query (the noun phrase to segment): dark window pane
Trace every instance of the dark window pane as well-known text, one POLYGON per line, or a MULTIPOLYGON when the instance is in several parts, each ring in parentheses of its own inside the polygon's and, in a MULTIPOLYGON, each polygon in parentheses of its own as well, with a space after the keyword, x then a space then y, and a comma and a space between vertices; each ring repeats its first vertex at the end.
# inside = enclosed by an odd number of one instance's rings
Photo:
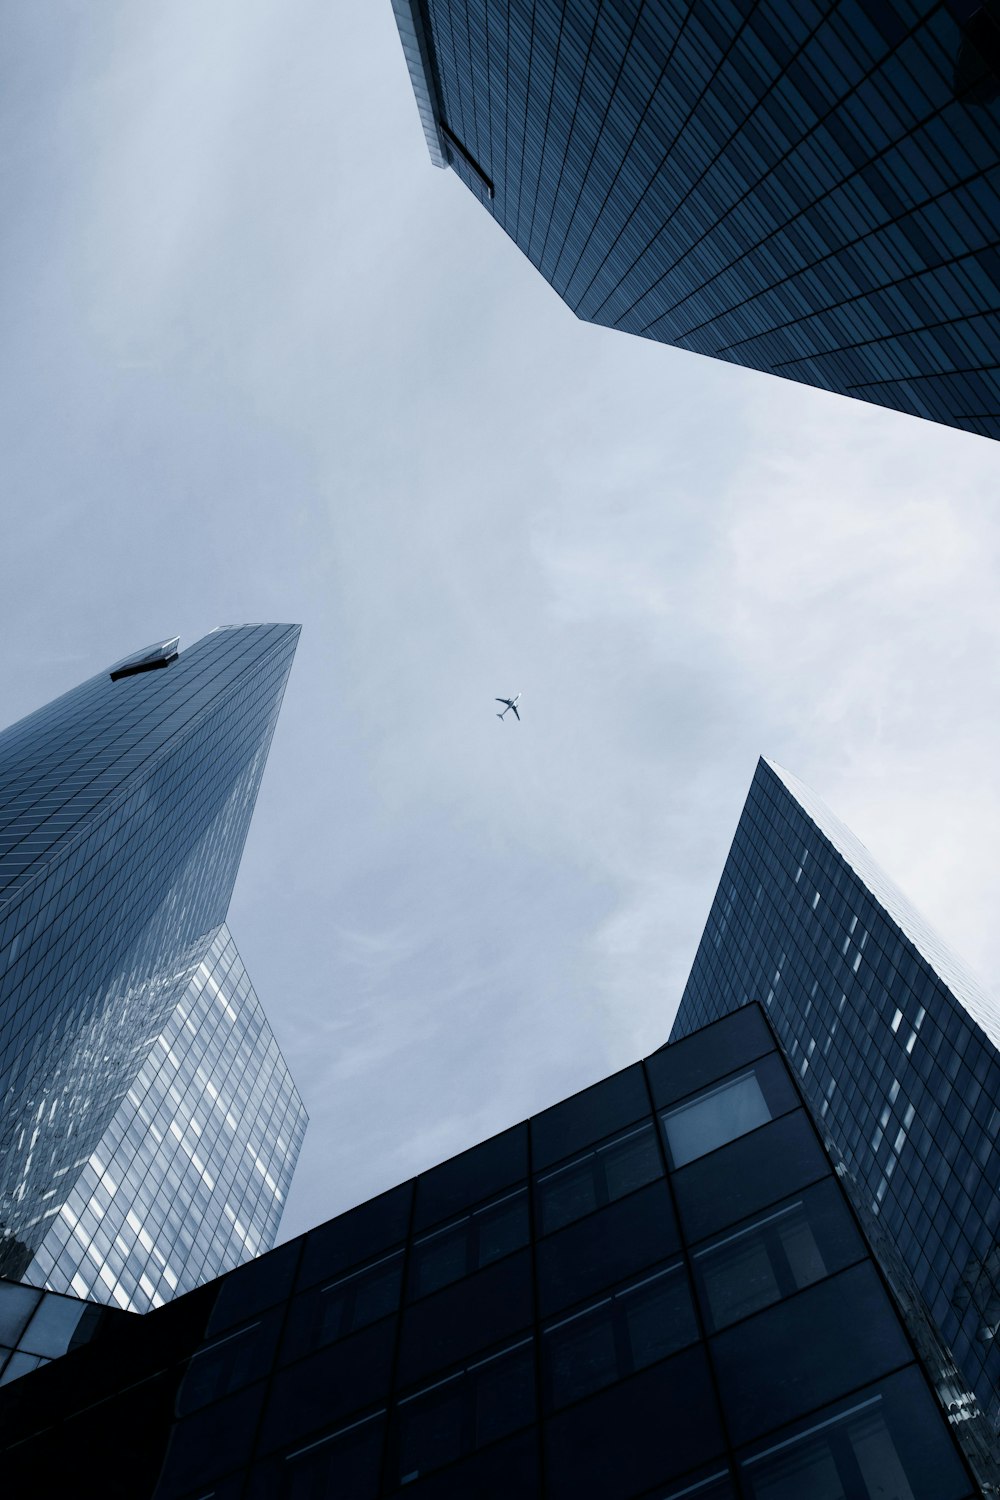
POLYGON ((542 1335, 550 1404, 557 1409, 664 1358, 698 1339, 698 1330, 684 1267, 676 1265, 663 1269, 581 1311, 547 1326, 542 1335))
POLYGON ((264 1376, 270 1370, 280 1324, 280 1311, 274 1309, 269 1316, 245 1328, 229 1334, 195 1354, 191 1359, 179 1387, 176 1406, 177 1414, 183 1416, 264 1376))
POLYGON ((714 1336, 711 1345, 721 1394, 734 1442, 742 1442, 868 1382, 907 1362, 912 1355, 894 1312, 871 1264, 865 1263, 845 1271, 714 1336))
POLYGON ((535 1421, 534 1343, 530 1339, 470 1366, 398 1402, 394 1443, 396 1482, 408 1485, 428 1473, 497 1440, 535 1421))
POLYGON ((443 1370, 513 1336, 530 1325, 533 1314, 531 1259, 529 1251, 521 1251, 408 1307, 404 1314, 399 1357, 398 1381, 403 1385, 423 1379, 435 1370, 443 1370))
POLYGON ((518 1349, 495 1356, 469 1369, 475 1392, 475 1443, 477 1447, 486 1445, 533 1422, 536 1417, 534 1370, 534 1340, 528 1340, 518 1349))
MULTIPOLYGON (((356 1284, 351 1291, 346 1312, 346 1325, 344 1314, 341 1319, 343 1331, 352 1331, 365 1326, 396 1310, 401 1290, 402 1262, 403 1258, 401 1252, 389 1258, 384 1264, 355 1279, 356 1284)), ((324 1299, 341 1295, 335 1288, 325 1289, 324 1299)))
POLYGON ((800 1187, 830 1174, 830 1165, 803 1110, 784 1117, 673 1173, 672 1179, 683 1227, 689 1242, 698 1241, 768 1205, 785 1199, 800 1187))
POLYGON ((662 1175, 662 1165, 652 1124, 645 1124, 595 1148, 574 1161, 538 1176, 537 1187, 540 1227, 543 1234, 550 1233, 597 1209, 634 1191, 662 1175))
POLYGON ((473 1217, 473 1225, 477 1240, 477 1264, 483 1267, 528 1243, 530 1235, 527 1190, 521 1190, 498 1203, 478 1211, 473 1217))
POLYGON ((209 1336, 248 1320, 285 1299, 290 1291, 302 1242, 292 1241, 229 1273, 221 1282, 206 1330, 209 1336))
POLYGON ((636 1064, 536 1116, 531 1122, 533 1157, 536 1170, 543 1168, 647 1115, 650 1108, 641 1064, 636 1064))
MULTIPOLYGON (((407 1484, 394 1494, 407 1500, 540 1500, 538 1437, 534 1429, 490 1447, 450 1466, 407 1484)), ((335 1500, 354 1500, 354 1496, 337 1492, 335 1500)), ((321 1500, 329 1500, 324 1491, 321 1500)))
POLYGON ((415 1227, 419 1230, 452 1216, 526 1178, 527 1174, 527 1126, 519 1125, 426 1172, 418 1179, 415 1227))
POLYGON ((748 1500, 800 1500, 804 1497, 848 1496, 853 1500, 962 1500, 972 1491, 944 1419, 915 1366, 892 1377, 769 1437, 743 1455, 740 1470, 748 1500))
POLYGON ((415 1242, 412 1253, 412 1296, 417 1297, 429 1294, 464 1276, 468 1272, 469 1238, 467 1221, 436 1231, 426 1238, 415 1242))
POLYGON ((839 1186, 831 1179, 806 1190, 799 1198, 768 1210, 762 1216, 727 1233, 723 1238, 694 1252, 693 1264, 709 1329, 720 1329, 839 1270, 865 1256, 865 1247, 841 1196, 839 1186))
POLYGON ((403 1251, 396 1251, 374 1263, 322 1287, 315 1288, 292 1299, 280 1360, 285 1363, 365 1327, 396 1311, 400 1300, 403 1260, 403 1251))
POLYGON ((479 1268, 487 1266, 527 1244, 530 1236, 526 1189, 519 1189, 500 1200, 473 1211, 462 1219, 417 1239, 413 1246, 409 1295, 414 1298, 436 1291, 479 1268))
POLYGON ((399 1480, 405 1484, 460 1457, 463 1453, 466 1418, 466 1402, 463 1375, 457 1375, 442 1383, 433 1390, 400 1403, 398 1412, 399 1432, 399 1480))
POLYGON ((603 1170, 608 1201, 614 1201, 638 1189, 662 1173, 662 1167, 657 1148, 653 1126, 642 1127, 625 1138, 599 1148, 597 1152, 598 1164, 603 1170))
POLYGON ((728 1468, 722 1470, 713 1465, 714 1472, 706 1477, 694 1478, 690 1475, 665 1490, 660 1486, 648 1495, 648 1500, 737 1500, 737 1494, 728 1468))
POLYGON ((305 1286, 374 1259, 405 1240, 408 1228, 413 1185, 406 1183, 316 1229, 306 1236, 298 1285, 305 1286))
POLYGON ((661 1180, 541 1241, 537 1248, 539 1291, 542 1315, 549 1315, 609 1286, 614 1285, 675 1253, 680 1244, 666 1184, 661 1180))
POLYGON ((273 1378, 262 1426, 260 1445, 262 1452, 294 1443, 385 1400, 389 1385, 397 1325, 395 1319, 386 1319, 280 1371, 273 1378))
POLYGON ((251 1500, 321 1500, 328 1496, 348 1497, 352 1500, 372 1500, 378 1493, 384 1429, 384 1412, 315 1441, 305 1448, 273 1460, 263 1471, 255 1470, 250 1491, 251 1500))
POLYGON ((611 1301, 609 1297, 603 1304, 574 1316, 545 1331, 544 1344, 551 1402, 556 1409, 615 1382, 619 1374, 611 1301))
POLYGON ((538 1181, 538 1195, 542 1233, 548 1233, 594 1211, 598 1205, 598 1196, 596 1162, 591 1155, 584 1161, 562 1169, 538 1181))
POLYGON ((686 1276, 682 1267, 676 1266, 660 1272, 635 1286, 615 1296, 616 1313, 624 1319, 632 1368, 638 1370, 664 1358, 698 1339, 699 1333, 686 1276))
POLYGON ((205 1485, 217 1476, 224 1475, 249 1459, 264 1393, 262 1382, 196 1413, 173 1427, 157 1493, 165 1498, 185 1493, 196 1485, 205 1485))
POLYGON ((663 1107, 713 1082, 764 1054, 775 1050, 774 1039, 758 1006, 748 1005, 692 1036, 668 1045, 646 1061, 655 1106, 663 1107))
POLYGON ((545 1423, 548 1500, 579 1500, 583 1496, 599 1496, 603 1500, 625 1500, 703 1464, 723 1450, 724 1443, 705 1355, 699 1347, 660 1364, 558 1413, 545 1423))

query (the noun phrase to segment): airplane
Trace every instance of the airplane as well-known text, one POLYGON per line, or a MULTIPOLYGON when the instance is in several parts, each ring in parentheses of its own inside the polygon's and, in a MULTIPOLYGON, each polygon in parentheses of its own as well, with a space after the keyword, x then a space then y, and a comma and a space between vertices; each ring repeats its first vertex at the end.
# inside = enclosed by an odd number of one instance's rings
POLYGON ((497 716, 501 721, 508 710, 513 710, 515 717, 519 720, 520 717, 517 706, 521 695, 519 692, 513 699, 509 698, 499 697, 495 700, 506 705, 502 712, 498 713, 497 716))

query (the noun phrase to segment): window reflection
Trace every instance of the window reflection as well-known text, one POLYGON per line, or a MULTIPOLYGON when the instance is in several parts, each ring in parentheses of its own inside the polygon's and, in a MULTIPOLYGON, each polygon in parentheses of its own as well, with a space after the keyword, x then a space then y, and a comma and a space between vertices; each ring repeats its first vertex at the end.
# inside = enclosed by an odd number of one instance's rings
POLYGON ((226 1337, 194 1355, 190 1361, 179 1390, 177 1400, 177 1415, 183 1416, 237 1389, 257 1374, 251 1362, 256 1337, 261 1327, 259 1321, 226 1337))
POLYGON ((567 1405, 664 1358, 698 1339, 698 1330, 683 1267, 678 1263, 569 1317, 552 1324, 544 1330, 544 1348, 550 1403, 556 1408, 567 1405))
POLYGON ((872 1500, 965 1500, 972 1488, 940 1412, 917 1369, 910 1367, 845 1401, 805 1419, 791 1435, 764 1441, 756 1453, 744 1457, 739 1468, 748 1500, 872 1500))
POLYGON ((770 1121, 772 1116, 755 1072, 750 1071, 715 1088, 661 1115, 674 1166, 679 1168, 770 1121))
POLYGON ((694 1259, 714 1328, 721 1328, 824 1277, 828 1272, 804 1204, 801 1200, 778 1210, 708 1249, 697 1253, 694 1259))
POLYGON ((438 1468, 511 1433, 536 1420, 533 1341, 529 1339, 473 1364, 397 1403, 396 1456, 399 1483, 405 1485, 438 1468))
POLYGON ((916 1500, 904 1466, 885 1420, 880 1396, 876 1396, 831 1420, 743 1466, 753 1500, 800 1500, 807 1495, 817 1500, 838 1500, 850 1496, 859 1500, 890 1495, 895 1500, 916 1500))
POLYGON ((541 1233, 547 1234, 611 1202, 623 1197, 661 1175, 662 1169, 652 1124, 645 1124, 563 1166, 538 1177, 537 1186, 541 1233))
POLYGON ((403 1256, 400 1251, 321 1289, 319 1296, 319 1317, 318 1344, 327 1343, 370 1324, 395 1311, 399 1302, 403 1256))
POLYGON ((411 1296, 420 1297, 440 1289, 476 1270, 485 1267, 523 1247, 529 1240, 529 1222, 527 1192, 522 1188, 465 1216, 461 1219, 416 1240, 413 1247, 411 1281, 411 1296))
POLYGON ((276 1489, 281 1500, 317 1500, 321 1496, 334 1494, 361 1498, 373 1496, 377 1493, 382 1444, 384 1410, 318 1440, 285 1456, 267 1492, 272 1494, 276 1489))

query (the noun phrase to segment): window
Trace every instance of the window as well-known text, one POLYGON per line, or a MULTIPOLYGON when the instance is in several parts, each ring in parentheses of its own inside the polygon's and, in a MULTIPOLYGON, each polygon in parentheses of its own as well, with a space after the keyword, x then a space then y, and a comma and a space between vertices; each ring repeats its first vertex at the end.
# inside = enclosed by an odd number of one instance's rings
POLYGON ((527 1192, 521 1189, 415 1241, 413 1246, 410 1296, 418 1297, 431 1293, 523 1247, 529 1241, 529 1224, 527 1192))
POLYGON ((356 1500, 368 1500, 378 1494, 384 1412, 380 1412, 337 1432, 318 1439, 286 1455, 272 1465, 269 1488, 284 1500, 311 1500, 315 1496, 330 1493, 349 1495, 356 1500))
POLYGON ((871 1263, 866 1261, 836 1274, 712 1336, 711 1345, 718 1384, 734 1442, 746 1442, 903 1366, 913 1357, 894 1310, 871 1263))
POLYGON ((398 1483, 405 1485, 536 1420, 533 1341, 529 1339, 475 1363, 398 1402, 396 1415, 395 1454, 398 1483))
POLYGON ((366 1326, 395 1311, 398 1306, 402 1275, 403 1252, 398 1251, 375 1263, 320 1289, 316 1296, 316 1346, 324 1344, 366 1326))
POLYGON ((637 1064, 597 1084, 535 1116, 531 1123, 532 1154, 535 1170, 544 1170, 649 1116, 649 1100, 641 1064, 637 1064))
POLYGON ((801 1195, 797 1200, 776 1206, 754 1222, 734 1230, 715 1243, 693 1253, 696 1278, 710 1329, 719 1329, 788 1296, 863 1257, 864 1247, 834 1183, 828 1180, 801 1195))
POLYGON ((553 1235, 545 1236, 537 1246, 538 1295, 542 1316, 552 1315, 594 1297, 605 1288, 619 1285, 641 1274, 644 1270, 678 1255, 679 1237, 665 1181, 660 1178, 622 1200, 580 1220, 553 1235))
MULTIPOLYGON (((696 1346, 557 1413, 544 1424, 548 1482, 546 1492, 548 1500, 579 1500, 583 1496, 649 1495, 650 1500, 676 1500, 696 1478, 707 1477, 705 1466, 726 1449, 704 1350, 696 1346), (681 1474, 689 1476, 684 1483, 667 1484, 681 1474)), ((709 1487, 704 1500, 719 1500, 715 1491, 709 1487)), ((702 1492, 695 1488, 694 1500, 703 1500, 702 1492)), ((717 1460, 713 1467, 716 1471, 725 1465, 717 1460)))
POLYGON ((176 1407, 177 1415, 182 1417, 211 1402, 216 1401, 264 1375, 269 1367, 277 1337, 280 1313, 273 1313, 268 1317, 226 1335, 198 1352, 191 1358, 178 1391, 176 1407))
POLYGON ((659 1361, 698 1339, 698 1331, 684 1269, 679 1263, 663 1269, 585 1309, 546 1327, 543 1339, 549 1406, 558 1409, 659 1361))
POLYGON ((746 1134, 771 1120, 772 1116, 755 1072, 750 1071, 726 1082, 688 1102, 661 1114, 673 1163, 678 1168, 746 1134))
MULTIPOLYGON (((406 1238, 413 1187, 411 1183, 406 1183, 312 1231, 306 1239, 298 1285, 304 1286, 335 1276, 362 1262, 370 1261, 401 1243, 406 1238)), ((226 1280, 234 1281, 245 1274, 242 1268, 226 1280)))
POLYGON ((527 1126, 521 1125, 492 1138, 423 1174, 417 1181, 414 1229, 419 1232, 465 1213, 470 1205, 512 1189, 527 1177, 527 1126))
POLYGON ((644 1124, 566 1164, 537 1178, 540 1232, 547 1234, 626 1195, 662 1175, 662 1166, 652 1124, 644 1124))
POLYGON ((788 1435, 765 1440, 759 1451, 743 1459, 740 1469, 748 1500, 800 1500, 804 1496, 849 1496, 862 1500, 955 1500, 968 1494, 971 1486, 964 1473, 942 1414, 934 1405, 918 1372, 912 1367, 822 1413, 809 1417, 788 1435))

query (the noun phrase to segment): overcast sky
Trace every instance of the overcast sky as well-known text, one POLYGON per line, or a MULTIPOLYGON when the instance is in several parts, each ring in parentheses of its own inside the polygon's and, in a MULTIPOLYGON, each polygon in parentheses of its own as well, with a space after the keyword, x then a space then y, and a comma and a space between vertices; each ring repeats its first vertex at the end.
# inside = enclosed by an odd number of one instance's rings
POLYGON ((274 618, 304 627, 229 920, 312 1117, 282 1234, 294 1234, 615 1069, 665 1041, 759 753, 775 757, 828 800, 947 939, 995 986, 1000 975, 998 831, 1000 448, 985 440, 578 323, 455 177, 430 166, 388 0, 336 6, 325 0, 0 1, 0 465, 3 499, 1 692, 8 723, 147 641, 178 632, 188 644, 218 624, 274 618), (497 723, 492 698, 520 690, 524 721, 497 723))

